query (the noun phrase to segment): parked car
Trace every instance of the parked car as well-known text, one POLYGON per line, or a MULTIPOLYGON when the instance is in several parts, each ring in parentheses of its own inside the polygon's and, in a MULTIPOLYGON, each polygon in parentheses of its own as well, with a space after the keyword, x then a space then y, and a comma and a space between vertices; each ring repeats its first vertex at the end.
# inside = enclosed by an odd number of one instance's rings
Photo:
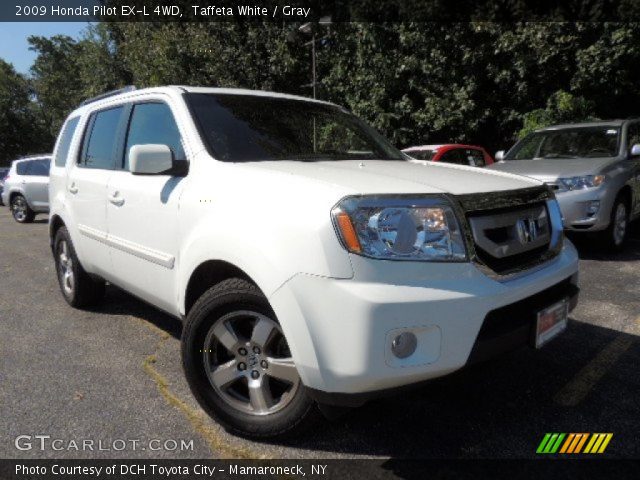
POLYGON ((15 220, 20 223, 28 223, 33 221, 37 213, 48 213, 49 203, 48 191, 49 181, 49 171, 51 157, 39 155, 13 161, 7 175, 4 180, 4 185, 2 193, 2 201, 4 205, 8 205, 15 220))
POLYGON ((9 171, 9 168, 0 168, 0 205, 4 205, 4 203, 2 199, 2 194, 4 186, 4 180, 7 175, 9 171))
POLYGON ((564 239, 559 208, 552 192, 538 180, 497 172, 478 173, 475 168, 427 162, 412 162, 360 120, 337 105, 290 95, 243 90, 187 87, 164 87, 116 92, 88 102, 69 114, 57 142, 51 173, 50 240, 62 296, 72 307, 86 307, 101 300, 107 280, 185 322, 181 338, 183 367, 194 396, 205 410, 229 430, 250 437, 272 437, 300 431, 322 412, 328 415, 336 405, 356 406, 385 391, 445 375, 484 358, 524 344, 540 346, 566 328, 568 312, 577 304, 578 256, 572 244, 564 239))
POLYGON ((621 250, 627 237, 629 221, 640 217, 640 119, 633 119, 559 125, 536 131, 515 144, 506 155, 499 151, 495 157, 503 160, 492 166, 497 170, 524 175, 543 181, 554 189, 563 214, 565 229, 576 232, 597 232, 611 250, 621 250))
POLYGON ((411 157, 417 160, 434 161, 477 167, 482 167, 493 164, 494 161, 490 154, 483 148, 478 146, 459 144, 444 144, 440 145, 430 145, 414 146, 401 150, 411 157))

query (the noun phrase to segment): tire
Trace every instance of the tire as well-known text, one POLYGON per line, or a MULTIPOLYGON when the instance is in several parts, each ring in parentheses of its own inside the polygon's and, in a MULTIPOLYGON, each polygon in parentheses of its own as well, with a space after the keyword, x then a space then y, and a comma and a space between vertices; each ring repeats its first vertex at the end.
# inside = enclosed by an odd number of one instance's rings
POLYGON ((248 438, 271 438, 297 435, 311 426, 322 417, 316 403, 308 396, 295 368, 283 333, 267 300, 258 288, 246 280, 236 278, 223 281, 207 290, 197 301, 188 314, 181 339, 183 368, 190 387, 199 404, 219 423, 230 432, 248 438))
POLYGON ((79 261, 69 234, 66 227, 60 227, 56 233, 54 241, 53 252, 59 286, 64 299, 71 306, 75 308, 83 308, 92 306, 98 304, 104 296, 105 292, 105 282, 102 280, 97 280, 93 278, 84 270, 79 261))
POLYGON ((629 210, 628 205, 622 197, 618 197, 615 202, 612 209, 609 225, 601 234, 601 239, 606 249, 613 252, 619 252, 623 250, 628 236, 629 224, 629 210))
POLYGON ((10 209, 12 214, 15 221, 19 223, 32 223, 35 217, 35 213, 29 206, 24 196, 20 194, 16 194, 10 201, 10 209))

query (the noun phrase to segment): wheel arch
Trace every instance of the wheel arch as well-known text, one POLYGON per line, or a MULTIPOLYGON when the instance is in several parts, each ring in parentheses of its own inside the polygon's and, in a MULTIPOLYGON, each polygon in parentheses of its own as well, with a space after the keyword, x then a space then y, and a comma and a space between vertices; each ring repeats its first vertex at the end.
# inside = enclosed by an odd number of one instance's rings
POLYGON ((192 272, 187 282, 184 297, 184 314, 187 315, 195 303, 206 290, 223 281, 232 278, 241 278, 259 287, 255 281, 243 270, 232 263, 222 260, 206 260, 199 264, 192 272))

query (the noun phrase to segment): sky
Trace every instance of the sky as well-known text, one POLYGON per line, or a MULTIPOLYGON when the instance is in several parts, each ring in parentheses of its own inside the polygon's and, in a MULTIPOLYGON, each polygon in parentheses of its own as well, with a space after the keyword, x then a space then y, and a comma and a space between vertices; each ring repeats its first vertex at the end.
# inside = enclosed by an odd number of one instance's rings
POLYGON ((59 34, 69 35, 73 38, 78 38, 83 30, 89 25, 85 22, 0 22, 0 58, 12 64, 17 71, 21 73, 27 74, 35 58, 35 53, 28 49, 29 46, 27 40, 28 36, 35 35, 50 37, 59 34))

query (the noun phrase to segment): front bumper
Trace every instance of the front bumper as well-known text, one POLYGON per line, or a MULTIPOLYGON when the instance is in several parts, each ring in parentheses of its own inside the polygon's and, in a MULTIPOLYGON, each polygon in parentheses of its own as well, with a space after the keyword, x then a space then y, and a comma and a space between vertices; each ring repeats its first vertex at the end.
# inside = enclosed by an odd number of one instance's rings
POLYGON ((560 207, 563 216, 565 229, 575 231, 596 231, 605 229, 609 225, 613 199, 608 193, 607 189, 600 187, 601 188, 567 191, 560 191, 556 192, 556 197, 560 207), (599 202, 599 208, 595 214, 589 214, 588 209, 592 202, 599 202))
MULTIPOLYGON (((541 268, 509 281, 499 282, 484 275, 472 263, 454 264, 415 263, 372 260, 356 256, 351 257, 355 274, 352 280, 340 280, 302 274, 294 276, 268 299, 281 323, 303 382, 312 391, 334 394, 356 394, 374 392, 409 385, 448 374, 464 366, 470 359, 483 324, 492 311, 517 303, 564 282, 577 286, 578 256, 572 244, 567 241, 560 254, 541 268), (397 359, 391 352, 391 340, 407 329, 418 336, 418 349, 406 359, 397 359)), ((532 313, 527 311, 512 320, 516 326, 532 313)))

